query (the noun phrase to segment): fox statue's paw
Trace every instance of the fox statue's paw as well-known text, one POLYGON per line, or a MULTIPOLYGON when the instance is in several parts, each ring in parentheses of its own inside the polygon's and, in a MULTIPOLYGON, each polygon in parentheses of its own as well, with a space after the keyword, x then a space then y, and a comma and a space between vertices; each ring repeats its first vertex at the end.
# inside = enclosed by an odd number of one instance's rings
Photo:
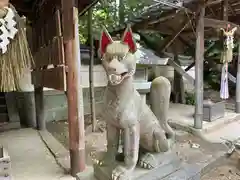
POLYGON ((142 155, 139 160, 139 164, 142 168, 147 169, 152 169, 157 167, 158 166, 158 162, 156 158, 155 158, 153 154, 149 153, 145 153, 147 154, 142 155))
POLYGON ((115 159, 111 157, 108 155, 107 155, 106 151, 101 159, 96 161, 96 165, 97 164, 101 166, 111 166, 115 163, 115 159))
POLYGON ((131 175, 132 171, 129 170, 122 166, 118 166, 113 170, 112 175, 112 180, 131 180, 131 175))

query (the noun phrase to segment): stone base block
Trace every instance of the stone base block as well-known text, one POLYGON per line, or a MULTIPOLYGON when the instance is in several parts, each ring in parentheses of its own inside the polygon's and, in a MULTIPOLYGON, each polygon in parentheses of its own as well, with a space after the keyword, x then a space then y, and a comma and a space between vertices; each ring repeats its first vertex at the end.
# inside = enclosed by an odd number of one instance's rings
MULTIPOLYGON (((180 169, 181 167, 182 162, 178 156, 177 157, 176 152, 172 151, 171 153, 170 151, 166 153, 154 154, 154 155, 158 163, 157 167, 151 170, 146 170, 137 166, 133 173, 132 172, 131 180, 156 180, 156 178, 161 179, 166 176, 180 169)), ((118 165, 122 165, 121 163, 117 162, 110 167, 106 166, 104 166, 94 165, 94 177, 98 180, 112 180, 112 172, 114 168, 118 165)))
MULTIPOLYGON (((173 152, 168 152, 170 153, 162 154, 156 154, 157 159, 159 163, 159 166, 151 170, 146 170, 142 168, 138 167, 136 168, 132 174, 131 179, 132 180, 168 180, 172 179, 181 180, 200 180, 201 172, 201 165, 191 164, 189 164, 183 161, 173 152)), ((116 164, 111 166, 112 167, 95 165, 94 164, 93 168, 87 168, 85 172, 81 173, 78 174, 76 180, 112 180, 112 171, 117 165, 122 163, 116 162, 116 164)))
POLYGON ((87 167, 85 171, 77 174, 76 176, 76 180, 96 180, 96 178, 94 176, 94 172, 93 167, 87 167))
POLYGON ((0 146, 1 151, 0 162, 0 180, 10 180, 12 179, 11 170, 11 162, 10 157, 7 152, 6 149, 5 149, 1 147, 0 146))

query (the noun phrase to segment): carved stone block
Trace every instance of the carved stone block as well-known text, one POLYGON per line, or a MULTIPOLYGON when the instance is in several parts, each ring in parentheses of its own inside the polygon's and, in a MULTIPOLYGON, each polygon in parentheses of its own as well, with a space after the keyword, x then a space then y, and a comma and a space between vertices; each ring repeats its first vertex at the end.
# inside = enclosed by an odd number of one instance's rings
MULTIPOLYGON (((162 153, 154 153, 154 157, 155 157, 159 165, 155 168, 150 170, 146 170, 137 166, 135 170, 133 172, 131 178, 131 180, 156 180, 157 176, 157 179, 161 179, 178 170, 181 168, 182 162, 179 157, 178 157, 174 151, 168 151, 170 152, 162 153)), ((120 161, 115 163, 117 164, 113 164, 110 168, 109 166, 104 166, 94 165, 94 177, 98 180, 112 180, 111 178, 112 170, 119 164, 121 165, 120 161)))
MULTIPOLYGON (((132 174, 131 179, 132 180, 152 180, 161 179, 174 172, 180 169, 181 165, 181 163, 180 161, 176 161, 176 162, 163 165, 164 166, 160 166, 151 170, 145 170, 140 168, 136 168, 132 174)), ((111 172, 112 167, 107 167, 95 165, 94 168, 94 175, 97 180, 112 180, 111 177, 111 172)))
POLYGON ((0 158, 0 179, 3 180, 9 180, 13 179, 11 177, 11 162, 10 157, 7 152, 6 149, 5 149, 1 147, 0 146, 1 151, 0 158))
POLYGON ((215 103, 207 101, 204 101, 203 106, 203 120, 206 121, 210 122, 218 119, 224 117, 224 114, 225 106, 224 102, 219 102, 215 103))

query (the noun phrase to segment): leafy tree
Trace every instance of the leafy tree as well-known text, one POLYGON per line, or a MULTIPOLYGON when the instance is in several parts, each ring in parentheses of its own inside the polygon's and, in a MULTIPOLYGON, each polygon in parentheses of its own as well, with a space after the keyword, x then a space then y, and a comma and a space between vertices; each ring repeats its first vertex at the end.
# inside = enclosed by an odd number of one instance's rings
MULTIPOLYGON (((149 6, 150 2, 143 0, 109 0, 106 2, 101 2, 97 3, 93 9, 93 23, 92 21, 94 35, 99 35, 99 31, 101 30, 103 24, 107 29, 111 29, 114 27, 118 26, 120 22, 120 18, 120 17, 125 19, 121 21, 125 21, 134 17, 139 16, 142 11, 147 7, 149 6)), ((80 42, 82 43, 86 43, 88 35, 87 24, 88 26, 88 13, 87 13, 80 17, 79 28, 79 32, 80 42)))

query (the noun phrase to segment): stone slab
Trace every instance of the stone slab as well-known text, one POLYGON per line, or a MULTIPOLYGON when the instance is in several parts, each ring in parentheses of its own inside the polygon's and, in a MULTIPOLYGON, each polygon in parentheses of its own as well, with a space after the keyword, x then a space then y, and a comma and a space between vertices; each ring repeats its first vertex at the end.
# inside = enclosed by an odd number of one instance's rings
MULTIPOLYGON (((217 153, 216 157, 208 156, 202 156, 198 153, 196 153, 196 156, 192 157, 195 160, 191 161, 184 161, 184 162, 179 159, 175 159, 176 157, 172 157, 172 159, 168 161, 163 161, 163 163, 159 167, 152 170, 144 170, 140 168, 136 169, 133 176, 133 180, 200 180, 202 175, 208 172, 209 170, 222 163, 222 157, 224 157, 224 153, 222 151, 221 153, 217 153)), ((90 168, 85 172, 78 174, 76 180, 110 180, 109 175, 110 171, 105 167, 101 167, 95 166, 94 168, 90 168), (95 171, 95 175, 97 171, 97 174, 101 173, 102 178, 98 179, 94 176, 94 169, 95 171)), ((167 153, 169 154, 162 156, 166 159, 168 159, 174 153, 167 153)))
MULTIPOLYGON (((159 164, 160 165, 156 168, 151 170, 146 170, 142 168, 138 167, 137 167, 133 173, 132 179, 135 180, 146 180, 144 179, 153 180, 157 177, 162 178, 176 171, 181 168, 182 161, 177 155, 175 151, 171 151, 173 152, 169 152, 160 154, 155 154, 158 160, 159 164)), ((93 169, 88 167, 84 172, 77 174, 76 179, 79 180, 111 180, 111 176, 112 168, 113 170, 115 166, 116 168, 117 162, 116 164, 109 168, 110 167, 94 165, 93 169)), ((103 156, 103 154, 105 152, 101 152, 103 156)), ((121 164, 122 163, 117 163, 119 164, 121 164)))
POLYGON ((11 159, 12 179, 10 180, 74 180, 74 178, 64 172, 64 170, 56 163, 55 159, 52 155, 49 150, 42 141, 37 131, 29 128, 30 129, 23 129, 5 132, 0 134, 0 144, 4 147, 6 147, 8 153, 11 159))
MULTIPOLYGON (((155 168, 151 170, 146 170, 142 168, 138 167, 135 169, 132 175, 132 180, 154 180, 157 178, 156 177, 160 179, 176 171, 181 168, 182 161, 177 155, 175 151, 169 151, 169 152, 158 154, 154 154, 158 161, 158 167, 155 168)), ((98 180, 111 180, 111 178, 112 170, 119 164, 121 165, 121 163, 116 163, 117 164, 110 166, 112 167, 94 165, 94 174, 97 179, 98 180)))
POLYGON ((76 176, 76 180, 96 180, 96 178, 94 176, 94 171, 93 167, 86 167, 86 170, 83 172, 77 174, 76 176))
POLYGON ((177 171, 162 179, 163 180, 200 180, 201 174, 199 173, 201 170, 201 168, 197 165, 191 164, 188 164, 184 165, 177 171))
MULTIPOLYGON (((160 180, 166 177, 168 177, 168 175, 181 169, 181 161, 178 161, 178 162, 167 164, 163 166, 156 168, 152 170, 145 170, 137 167, 133 174, 132 179, 133 180, 160 180)), ((100 167, 95 165, 94 168, 87 168, 86 171, 77 174, 76 179, 77 180, 112 180, 111 177, 111 171, 109 168, 105 167, 100 167), (98 178, 93 175, 95 174, 97 174, 102 177, 100 178, 98 178)))
POLYGON ((55 158, 59 166, 63 168, 65 172, 69 172, 70 170, 70 161, 69 152, 58 140, 54 138, 52 134, 45 130, 41 131, 38 131, 41 138, 52 154, 55 158))

